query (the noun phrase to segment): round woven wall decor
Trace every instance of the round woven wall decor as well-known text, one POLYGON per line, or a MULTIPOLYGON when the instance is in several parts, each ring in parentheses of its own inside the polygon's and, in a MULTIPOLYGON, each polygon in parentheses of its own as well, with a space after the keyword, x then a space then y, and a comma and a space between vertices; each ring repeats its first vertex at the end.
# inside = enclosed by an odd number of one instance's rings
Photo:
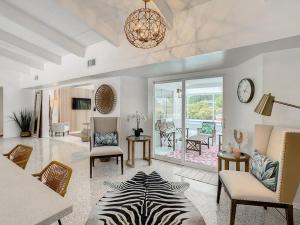
POLYGON ((115 103, 115 95, 113 90, 109 85, 103 84, 97 90, 95 94, 95 105, 98 111, 103 114, 107 114, 111 112, 113 110, 115 103))

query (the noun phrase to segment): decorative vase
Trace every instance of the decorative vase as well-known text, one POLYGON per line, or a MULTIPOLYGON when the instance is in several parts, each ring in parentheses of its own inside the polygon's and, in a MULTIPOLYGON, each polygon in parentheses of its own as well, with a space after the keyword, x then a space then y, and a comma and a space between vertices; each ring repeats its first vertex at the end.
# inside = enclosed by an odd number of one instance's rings
POLYGON ((135 137, 140 137, 141 133, 143 133, 143 129, 141 128, 137 128, 139 129, 134 129, 134 133, 135 137))
POLYGON ((31 131, 21 131, 20 136, 21 137, 31 137, 31 131))
POLYGON ((240 158, 241 154, 241 152, 239 148, 233 148, 233 153, 236 158, 240 158))

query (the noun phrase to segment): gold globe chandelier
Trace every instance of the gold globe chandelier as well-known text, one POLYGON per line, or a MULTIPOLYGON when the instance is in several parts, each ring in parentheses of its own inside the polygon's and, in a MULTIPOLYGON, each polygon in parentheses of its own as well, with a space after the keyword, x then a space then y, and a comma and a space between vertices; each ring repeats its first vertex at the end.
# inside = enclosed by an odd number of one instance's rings
POLYGON ((147 8, 147 3, 151 0, 143 0, 145 3, 145 7, 140 9, 136 10, 130 14, 126 20, 124 28, 126 36, 129 42, 136 47, 146 49, 152 48, 158 46, 163 40, 165 36, 166 30, 166 24, 164 19, 159 13, 154 10, 147 8))

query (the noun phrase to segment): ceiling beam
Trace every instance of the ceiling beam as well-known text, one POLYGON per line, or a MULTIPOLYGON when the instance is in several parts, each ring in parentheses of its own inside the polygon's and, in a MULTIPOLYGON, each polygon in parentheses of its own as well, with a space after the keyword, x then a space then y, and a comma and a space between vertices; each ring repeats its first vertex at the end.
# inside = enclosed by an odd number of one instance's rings
POLYGON ((0 14, 5 17, 17 24, 29 30, 50 41, 64 49, 80 57, 84 57, 85 53, 85 47, 82 46, 77 42, 58 31, 48 26, 44 23, 35 18, 23 11, 15 7, 7 2, 3 0, 0 3, 0 14))
POLYGON ((0 29, 0 40, 1 40, 12 45, 31 53, 50 62, 60 65, 61 63, 61 57, 51 52, 24 40, 14 35, 0 29))
POLYGON ((167 2, 166 0, 153 0, 153 2, 158 8, 162 14, 164 16, 166 20, 166 24, 168 29, 172 29, 173 27, 174 20, 174 16, 173 12, 171 8, 167 2))
POLYGON ((1 47, 0 48, 0 55, 23 64, 28 66, 34 68, 41 70, 45 69, 44 68, 44 64, 40 62, 27 57, 22 55, 20 55, 16 53, 1 47))
POLYGON ((59 0, 58 2, 67 10, 73 14, 74 15, 78 17, 93 30, 99 34, 102 37, 113 45, 117 47, 121 44, 120 43, 118 32, 111 26, 110 26, 103 21, 100 14, 96 12, 93 8, 89 8, 83 1, 65 0, 59 0))

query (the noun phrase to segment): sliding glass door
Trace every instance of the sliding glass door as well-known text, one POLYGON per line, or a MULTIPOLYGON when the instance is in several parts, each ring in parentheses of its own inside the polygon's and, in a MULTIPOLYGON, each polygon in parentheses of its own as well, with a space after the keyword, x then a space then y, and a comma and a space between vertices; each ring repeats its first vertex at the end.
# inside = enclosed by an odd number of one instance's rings
POLYGON ((154 136, 154 152, 156 158, 178 163, 190 165, 203 168, 215 170, 217 166, 217 154, 219 150, 219 141, 222 136, 223 106, 223 77, 217 77, 215 78, 210 78, 175 81, 177 82, 156 83, 154 89, 154 136))
POLYGON ((178 82, 171 82, 167 83, 155 84, 154 97, 155 95, 154 102, 154 144, 155 154, 156 158, 165 159, 169 161, 181 162, 183 158, 181 133, 182 131, 182 81, 178 82))
POLYGON ((185 96, 186 102, 185 106, 186 110, 185 125, 188 132, 186 140, 186 147, 185 162, 194 164, 207 169, 217 169, 217 156, 219 149, 219 138, 222 133, 223 109, 223 77, 218 77, 216 78, 210 78, 190 80, 185 82, 185 96))

